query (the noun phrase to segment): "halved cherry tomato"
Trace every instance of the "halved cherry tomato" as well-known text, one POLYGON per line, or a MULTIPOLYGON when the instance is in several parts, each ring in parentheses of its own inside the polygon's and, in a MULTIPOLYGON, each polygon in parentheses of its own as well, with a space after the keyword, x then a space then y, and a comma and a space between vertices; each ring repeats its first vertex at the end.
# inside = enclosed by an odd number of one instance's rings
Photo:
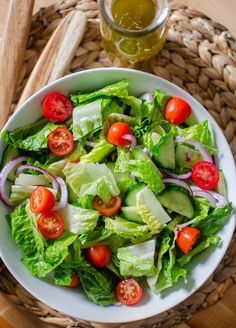
POLYGON ((138 282, 133 279, 125 279, 118 284, 116 288, 116 296, 117 300, 123 304, 128 305, 132 305, 136 304, 141 300, 143 293, 142 289, 138 282))
POLYGON ((63 122, 71 115, 72 111, 72 103, 70 99, 62 94, 55 92, 54 92, 47 95, 43 103, 43 115, 49 120, 55 122, 63 122))
POLYGON ((44 187, 42 186, 38 186, 40 187, 36 187, 33 191, 30 198, 30 208, 33 213, 44 213, 52 209, 55 204, 55 197, 54 195, 51 191, 44 187))
POLYGON ((105 267, 109 262, 110 261, 111 253, 111 252, 108 246, 106 245, 101 245, 103 244, 99 245, 98 245, 88 248, 85 253, 86 257, 94 267, 101 268, 105 267))
POLYGON ((200 230, 196 228, 192 227, 183 227, 179 232, 177 236, 176 242, 181 251, 186 254, 190 252, 191 251, 193 246, 199 238, 200 236, 200 230))
POLYGON ((184 101, 184 100, 177 97, 173 97, 167 104, 166 108, 165 109, 165 118, 172 123, 177 125, 181 124, 190 116, 191 112, 191 108, 188 103, 184 101))
POLYGON ((105 216, 113 216, 117 214, 121 206, 121 197, 119 196, 113 196, 109 201, 105 202, 98 196, 96 196, 93 201, 93 205, 95 209, 96 210, 101 214, 105 216))
POLYGON ((51 211, 41 215, 38 220, 38 228, 41 233, 45 238, 50 239, 55 239, 61 236, 65 229, 64 227, 64 223, 61 217, 58 213, 51 211))
POLYGON ((48 136, 48 146, 51 152, 55 154, 56 155, 61 156, 69 154, 73 150, 74 142, 72 133, 65 127, 58 127, 58 128, 51 132, 48 136))
POLYGON ((75 271, 71 276, 71 283, 68 287, 74 288, 77 287, 80 282, 80 280, 77 273, 75 271))
POLYGON ((219 173, 217 168, 214 164, 207 161, 200 161, 192 168, 192 172, 191 177, 195 184, 201 188, 205 190, 211 190, 215 188, 218 183, 219 179, 219 173))
POLYGON ((132 134, 131 128, 130 128, 128 124, 121 122, 115 122, 117 123, 113 123, 109 129, 107 136, 109 143, 119 146, 127 146, 131 144, 131 141, 124 138, 123 137, 128 134, 132 134))

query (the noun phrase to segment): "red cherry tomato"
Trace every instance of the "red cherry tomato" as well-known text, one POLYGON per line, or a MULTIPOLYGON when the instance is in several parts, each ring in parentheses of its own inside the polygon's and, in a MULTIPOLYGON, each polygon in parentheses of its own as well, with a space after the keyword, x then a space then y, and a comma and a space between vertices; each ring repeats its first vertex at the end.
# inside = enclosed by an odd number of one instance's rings
POLYGON ((64 228, 64 223, 62 219, 58 213, 51 211, 41 215, 38 220, 38 228, 41 233, 45 238, 50 239, 55 239, 61 236, 65 229, 64 228))
POLYGON ((101 214, 108 217, 111 216, 113 216, 117 214, 121 206, 121 197, 119 196, 113 196, 109 201, 105 202, 98 196, 96 196, 93 201, 93 205, 95 209, 96 210, 101 214))
POLYGON ((56 155, 61 156, 69 154, 73 149, 74 144, 73 137, 72 133, 67 128, 63 127, 59 127, 53 131, 48 135, 48 146, 51 152, 55 154, 56 155))
POLYGON ((68 287, 74 288, 77 287, 80 282, 80 280, 77 273, 75 271, 71 276, 71 283, 68 287))
POLYGON ((115 122, 117 123, 113 123, 109 129, 107 136, 108 142, 117 146, 127 146, 131 144, 131 141, 124 138, 123 137, 128 134, 132 134, 131 128, 130 128, 128 124, 121 122, 115 122))
POLYGON ((116 296, 117 300, 123 304, 128 305, 132 305, 136 304, 141 300, 143 293, 142 289, 138 282, 133 279, 127 279, 122 281, 117 285, 116 290, 116 296))
POLYGON ((215 188, 218 183, 219 179, 219 173, 217 167, 213 164, 207 161, 199 161, 192 169, 192 174, 191 176, 194 183, 201 188, 205 190, 211 190, 215 188))
POLYGON ((54 92, 47 95, 43 103, 43 115, 49 120, 55 122, 63 122, 71 115, 72 111, 72 103, 70 99, 62 94, 55 92, 54 92))
POLYGON ((51 191, 44 187, 42 186, 38 186, 40 187, 36 187, 33 191, 30 198, 30 208, 33 213, 44 213, 50 210, 54 207, 55 203, 55 197, 53 193, 51 191))
POLYGON ((86 257, 93 266, 98 268, 102 268, 106 266, 109 262, 110 261, 111 253, 109 247, 101 244, 102 245, 98 245, 88 248, 85 253, 86 257))
POLYGON ((190 116, 191 112, 191 108, 188 103, 184 101, 185 100, 175 97, 173 97, 167 104, 167 105, 165 109, 165 118, 172 123, 177 125, 181 124, 190 116))
POLYGON ((185 227, 181 229, 177 236, 176 242, 179 248, 182 252, 186 254, 190 252, 192 249, 192 248, 200 236, 200 230, 196 228, 190 227, 185 227))

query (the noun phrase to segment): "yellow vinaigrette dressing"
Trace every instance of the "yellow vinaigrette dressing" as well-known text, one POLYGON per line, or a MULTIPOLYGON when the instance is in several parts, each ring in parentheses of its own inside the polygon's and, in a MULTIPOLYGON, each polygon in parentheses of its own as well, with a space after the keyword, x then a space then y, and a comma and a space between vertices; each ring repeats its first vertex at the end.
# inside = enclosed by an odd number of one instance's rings
POLYGON ((165 42, 167 34, 167 29, 168 5, 167 0, 100 0, 99 3, 100 7, 101 19, 100 27, 104 46, 106 50, 121 58, 130 62, 137 62, 146 60, 152 57, 160 51, 165 42))

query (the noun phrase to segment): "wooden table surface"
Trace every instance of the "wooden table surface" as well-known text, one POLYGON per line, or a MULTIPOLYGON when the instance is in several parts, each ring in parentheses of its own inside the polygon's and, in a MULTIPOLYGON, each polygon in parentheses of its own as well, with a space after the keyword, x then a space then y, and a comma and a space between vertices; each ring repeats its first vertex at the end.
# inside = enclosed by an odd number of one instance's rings
MULTIPOLYGON (((236 328, 236 285, 235 285, 225 293, 223 300, 213 306, 195 314, 190 320, 178 326, 178 328, 236 328)), ((221 23, 228 28, 236 38, 236 26, 235 22, 236 6, 236 0, 173 0, 176 2, 185 4, 203 12, 214 20, 221 23)), ((0 328, 55 328, 55 326, 45 324, 38 320, 34 315, 21 310, 8 301, 6 297, 0 294, 0 328)), ((4 24, 4 20, 10 0, 0 0, 0 42, 4 24)), ((35 4, 34 11, 37 11, 40 7, 49 5, 55 2, 57 0, 35 0, 35 4)))

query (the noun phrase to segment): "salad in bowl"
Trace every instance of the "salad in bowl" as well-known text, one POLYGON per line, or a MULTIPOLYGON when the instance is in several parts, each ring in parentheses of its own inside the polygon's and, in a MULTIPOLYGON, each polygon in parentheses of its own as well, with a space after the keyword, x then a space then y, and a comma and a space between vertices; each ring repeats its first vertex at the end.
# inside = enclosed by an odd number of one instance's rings
POLYGON ((45 95, 41 107, 41 118, 30 124, 2 132, 2 138, 7 145, 3 154, 0 181, 1 201, 11 208, 6 217, 13 238, 22 255, 22 263, 33 276, 42 279, 50 279, 60 288, 80 286, 89 301, 101 306, 122 304, 127 306, 142 303, 143 290, 148 288, 152 293, 162 295, 180 280, 186 283, 191 275, 191 263, 196 256, 210 248, 220 247, 222 241, 218 233, 232 215, 232 203, 228 201, 224 172, 218 166, 216 159, 218 151, 207 119, 191 125, 192 109, 189 103, 182 98, 163 91, 161 86, 138 96, 130 95, 128 80, 121 80, 91 92, 72 91, 67 97, 63 92, 53 91, 45 95))

